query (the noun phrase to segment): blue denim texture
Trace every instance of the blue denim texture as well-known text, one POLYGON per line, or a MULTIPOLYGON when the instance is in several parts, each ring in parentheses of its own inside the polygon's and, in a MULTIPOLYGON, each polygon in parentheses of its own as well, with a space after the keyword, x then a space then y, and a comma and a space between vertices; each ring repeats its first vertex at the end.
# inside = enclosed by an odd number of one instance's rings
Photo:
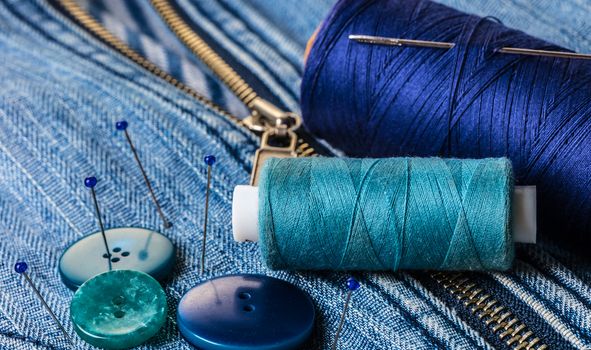
MULTIPOLYGON (((305 348, 318 349, 330 346, 344 300, 346 274, 337 273, 293 273, 270 271, 262 264, 256 243, 235 243, 231 236, 231 196, 234 185, 247 183, 253 155, 259 140, 220 115, 147 72, 99 42, 56 12, 43 0, 5 0, 0 3, 0 335, 0 349, 69 349, 66 341, 21 276, 12 271, 14 261, 27 260, 31 276, 80 349, 91 348, 76 337, 69 319, 69 302, 74 294, 61 283, 57 269, 58 257, 75 240, 98 229, 89 192, 83 185, 84 177, 94 175, 98 177, 97 193, 107 227, 130 225, 159 229, 169 236, 178 250, 174 276, 165 288, 170 307, 166 327, 141 349, 191 349, 190 345, 179 336, 174 310, 183 294, 201 280, 230 273, 263 273, 289 281, 310 293, 319 314, 313 339, 305 348), (130 121, 130 131, 165 212, 175 226, 165 232, 123 136, 113 126, 120 118, 130 121), (203 155, 216 154, 210 205, 210 232, 207 244, 207 274, 202 277, 198 274, 206 174, 203 155)), ((431 349, 435 348, 486 349, 507 347, 481 321, 422 272, 404 273, 354 273, 363 286, 354 294, 340 342, 342 349, 431 349)), ((301 56, 305 42, 329 4, 310 0, 303 2, 254 0, 248 7, 231 0, 206 1, 178 0, 179 7, 203 26, 264 85, 276 92, 274 98, 297 112, 299 81, 303 64, 301 56), (263 13, 266 19, 256 18, 255 13, 263 13)), ((587 260, 543 243, 518 249, 516 266, 508 273, 470 273, 471 277, 511 310, 553 349, 591 348, 591 267, 587 260)), ((500 17, 505 23, 583 51, 591 50, 587 37, 591 30, 582 23, 591 6, 582 0, 552 1, 505 0, 497 7, 486 1, 442 0, 470 12, 480 11, 500 17)), ((214 77, 178 43, 160 38, 171 36, 165 27, 153 25, 153 38, 145 50, 166 46, 162 53, 177 50, 177 58, 187 60, 203 78, 193 78, 207 96, 229 96, 225 92, 211 94, 212 85, 223 91, 214 77)), ((150 35, 141 33, 148 26, 137 26, 136 35, 150 35)), ((134 25, 125 20, 118 25, 134 25)), ((174 63, 167 68, 174 73, 174 63)))

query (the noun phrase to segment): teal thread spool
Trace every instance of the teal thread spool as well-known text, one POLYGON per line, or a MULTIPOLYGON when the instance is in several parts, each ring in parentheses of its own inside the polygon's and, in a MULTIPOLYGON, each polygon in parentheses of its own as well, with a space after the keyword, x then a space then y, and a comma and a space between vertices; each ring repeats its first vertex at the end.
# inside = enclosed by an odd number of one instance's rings
MULTIPOLYGON (((258 232, 263 258, 271 269, 336 270, 387 270, 410 269, 464 270, 506 270, 512 265, 514 252, 511 220, 513 189, 512 166, 505 158, 472 160, 428 158, 347 159, 339 158, 300 158, 296 159, 271 159, 266 162, 259 180, 258 201, 258 232)), ((233 213, 233 221, 236 231, 238 216, 233 213)))

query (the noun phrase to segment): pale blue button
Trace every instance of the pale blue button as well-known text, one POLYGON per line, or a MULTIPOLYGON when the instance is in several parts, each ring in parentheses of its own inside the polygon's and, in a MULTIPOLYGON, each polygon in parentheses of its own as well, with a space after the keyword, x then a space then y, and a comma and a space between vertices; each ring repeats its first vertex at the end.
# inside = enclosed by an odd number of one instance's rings
MULTIPOLYGON (((169 276, 174 265, 175 253, 173 245, 169 239, 158 232, 142 228, 125 227, 109 229, 105 231, 109 247, 111 251, 111 270, 134 270, 146 273, 158 280, 163 281, 169 276)), ((101 232, 97 232, 84 237, 71 245, 63 254, 59 263, 59 271, 63 281, 68 287, 75 290, 92 277, 109 270, 109 262, 101 232)))

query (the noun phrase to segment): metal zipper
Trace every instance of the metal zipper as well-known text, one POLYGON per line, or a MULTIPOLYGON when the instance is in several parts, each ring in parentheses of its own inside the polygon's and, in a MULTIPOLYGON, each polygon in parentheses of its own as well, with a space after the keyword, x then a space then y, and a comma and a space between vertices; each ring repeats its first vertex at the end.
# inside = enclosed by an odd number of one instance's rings
MULTIPOLYGON (((172 7, 168 0, 151 0, 155 8, 180 40, 216 74, 248 107, 252 114, 248 118, 241 120, 173 77, 133 50, 111 33, 77 4, 75 0, 57 0, 64 10, 87 30, 122 54, 162 79, 192 96, 202 103, 239 125, 245 127, 261 136, 261 145, 255 155, 251 180, 252 186, 256 184, 261 165, 270 157, 290 157, 317 156, 316 150, 294 133, 301 123, 301 118, 293 113, 283 111, 264 99, 260 98, 235 70, 231 67, 185 23, 172 7), (270 139, 277 138, 287 139, 287 144, 273 145, 270 139)), ((436 272, 429 275, 449 293, 461 301, 471 312, 485 323, 491 331, 513 349, 530 349, 543 350, 548 348, 522 321, 489 294, 482 289, 465 274, 455 273, 436 272)))
MULTIPOLYGON (((285 112, 270 102, 260 97, 247 82, 210 47, 183 19, 167 0, 151 0, 153 6, 170 28, 177 36, 204 64, 208 66, 231 91, 250 109, 251 115, 242 121, 249 129, 257 133, 262 133, 260 147, 255 154, 250 185, 256 185, 258 181, 258 176, 264 162, 271 157, 298 157, 297 150, 298 138, 294 131, 301 126, 301 117, 293 112, 285 112), (273 146, 272 140, 276 142, 273 146)), ((309 149, 304 151, 305 155, 313 155, 314 151, 309 149)))
POLYGON ((174 8, 168 0, 151 0, 153 6, 165 22, 181 41, 188 48, 206 65, 210 68, 229 89, 254 113, 243 122, 252 130, 258 132, 264 132, 268 127, 285 128, 293 127, 293 131, 301 125, 301 117, 294 113, 283 111, 272 103, 261 98, 246 81, 188 25, 174 8))
POLYGON ((78 0, 57 0, 59 5, 84 28, 91 33, 123 55, 155 75, 190 95, 216 112, 226 117, 236 123, 242 125, 241 120, 188 86, 178 80, 135 51, 109 31, 76 2, 78 0))
POLYGON ((259 97, 253 89, 218 55, 198 36, 192 31, 172 9, 168 3, 154 1, 154 5, 163 18, 166 14, 167 22, 179 37, 246 105, 251 110, 251 116, 241 120, 188 86, 178 80, 139 54, 111 33, 73 0, 57 0, 61 7, 81 25, 94 35, 125 56, 155 75, 192 96, 196 99, 237 124, 261 135, 261 143, 254 157, 253 168, 251 176, 251 185, 256 185, 258 181, 258 175, 265 160, 271 157, 285 157, 313 156, 317 155, 315 149, 295 132, 301 125, 301 117, 294 113, 283 111, 271 103, 259 97))
POLYGON ((529 349, 543 350, 548 348, 539 337, 534 336, 533 331, 529 330, 525 324, 516 316, 508 310, 489 294, 479 287, 468 277, 464 274, 460 273, 454 273, 434 272, 429 275, 446 290, 464 304, 472 314, 484 321, 488 328, 509 346, 516 350, 519 349, 529 349))

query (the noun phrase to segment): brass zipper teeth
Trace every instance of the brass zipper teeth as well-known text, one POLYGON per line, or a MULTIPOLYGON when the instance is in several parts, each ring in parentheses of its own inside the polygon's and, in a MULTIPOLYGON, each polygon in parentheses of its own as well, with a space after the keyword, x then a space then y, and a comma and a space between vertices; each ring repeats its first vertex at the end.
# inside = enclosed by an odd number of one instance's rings
MULTIPOLYGON (((151 0, 152 5, 173 32, 185 46, 191 50, 193 54, 201 60, 249 109, 252 109, 253 103, 259 96, 246 81, 209 46, 183 19, 171 5, 168 0, 151 0)), ((311 156, 317 156, 316 150, 300 137, 298 137, 296 151, 298 157, 311 156)))
POLYGON ((252 103, 258 96, 254 90, 243 80, 241 76, 220 57, 199 35, 197 35, 166 0, 151 0, 154 7, 170 28, 185 45, 211 69, 233 92, 247 107, 252 108, 252 103))
POLYGON ((297 155, 298 153, 298 157, 300 157, 318 156, 318 155, 314 149, 307 143, 302 139, 298 137, 298 144, 296 150, 297 155))
MULTIPOLYGON (((172 76, 135 51, 115 36, 84 9, 74 0, 58 0, 63 9, 83 27, 88 31, 126 57, 153 74, 193 97, 238 125, 247 129, 240 119, 172 76)), ((185 44, 190 47, 194 52, 226 85, 250 108, 250 103, 258 96, 248 84, 218 55, 197 35, 190 29, 166 2, 154 1, 155 8, 164 16, 161 9, 168 11, 170 20, 174 17, 177 29, 183 26, 182 30, 174 31, 185 44), (160 3, 160 7, 156 7, 156 2, 160 3)), ((316 151, 304 140, 298 137, 296 152, 300 156, 313 156, 317 155, 316 151)))
POLYGON ((509 346, 514 349, 529 349, 543 350, 549 348, 542 343, 540 338, 534 336, 532 331, 510 311, 506 310, 504 306, 490 295, 480 288, 468 277, 464 274, 460 273, 454 273, 434 272, 430 276, 441 285, 446 290, 459 300, 463 302, 464 306, 474 315, 480 319, 503 341, 509 346))
POLYGON ((238 118, 200 94, 190 87, 179 81, 175 78, 132 49, 106 29, 106 28, 90 15, 74 0, 59 0, 60 5, 82 26, 91 33, 123 55, 150 72, 188 94, 209 107, 218 113, 223 115, 239 125, 244 126, 238 118))

